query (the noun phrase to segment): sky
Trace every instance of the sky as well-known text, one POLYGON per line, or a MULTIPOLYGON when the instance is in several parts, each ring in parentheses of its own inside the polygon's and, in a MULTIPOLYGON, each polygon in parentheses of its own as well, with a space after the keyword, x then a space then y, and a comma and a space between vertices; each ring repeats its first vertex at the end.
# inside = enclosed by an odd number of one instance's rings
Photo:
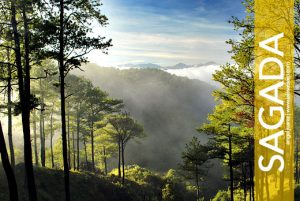
POLYGON ((245 13, 241 0, 103 0, 102 12, 109 18, 109 25, 106 27, 98 27, 93 30, 113 40, 113 46, 109 50, 108 55, 103 54, 99 51, 92 52, 89 56, 89 60, 102 66, 114 66, 129 63, 153 63, 166 66, 175 64, 181 62, 189 64, 198 64, 213 61, 219 64, 224 64, 230 60, 230 56, 227 52, 230 47, 224 42, 231 38, 237 38, 238 34, 233 30, 233 26, 227 22, 233 16, 242 17, 245 13))

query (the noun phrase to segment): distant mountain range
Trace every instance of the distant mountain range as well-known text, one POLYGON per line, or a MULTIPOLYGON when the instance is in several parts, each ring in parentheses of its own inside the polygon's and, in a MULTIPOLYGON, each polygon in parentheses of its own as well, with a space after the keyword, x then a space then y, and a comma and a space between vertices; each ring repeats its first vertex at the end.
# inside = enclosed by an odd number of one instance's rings
POLYGON ((207 66, 212 65, 217 65, 216 63, 211 61, 212 62, 208 62, 201 64, 197 64, 191 65, 183 63, 178 63, 172 66, 162 66, 157 64, 151 63, 142 63, 136 64, 130 63, 118 65, 116 67, 120 69, 140 68, 151 68, 167 70, 168 69, 178 69, 191 68, 207 66))
POLYGON ((126 64, 118 65, 117 68, 122 69, 138 68, 138 69, 142 68, 140 69, 147 68, 154 68, 159 69, 163 68, 159 65, 151 63, 146 63, 136 64, 128 63, 126 64))
POLYGON ((214 62, 208 62, 206 63, 200 64, 190 65, 183 63, 177 63, 176 65, 170 66, 162 66, 152 63, 148 63, 134 64, 130 63, 116 66, 116 68, 121 69, 119 70, 136 69, 159 69, 174 75, 182 77, 186 77, 190 79, 197 79, 208 83, 215 86, 219 87, 218 83, 213 81, 212 78, 212 74, 221 67, 220 66, 214 62))

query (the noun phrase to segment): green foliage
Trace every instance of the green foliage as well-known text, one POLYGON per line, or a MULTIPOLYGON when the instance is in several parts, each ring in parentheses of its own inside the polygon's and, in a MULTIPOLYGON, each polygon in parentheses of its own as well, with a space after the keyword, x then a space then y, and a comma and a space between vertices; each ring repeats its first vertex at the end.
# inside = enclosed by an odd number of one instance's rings
MULTIPOLYGON (((61 138, 58 138, 55 144, 54 143, 53 153, 54 157, 54 161, 55 169, 61 169, 63 168, 63 164, 62 147, 62 142, 61 138)), ((46 159, 49 159, 47 160, 46 161, 46 165, 47 167, 51 167, 50 158, 51 158, 50 149, 47 149, 46 154, 46 159)))
POLYGON ((204 171, 203 165, 210 159, 208 154, 207 154, 209 150, 207 146, 201 144, 201 142, 195 137, 193 137, 191 141, 186 145, 185 150, 182 154, 183 164, 181 165, 181 169, 189 174, 185 176, 189 177, 187 176, 189 175, 193 175, 192 177, 193 179, 196 174, 199 175, 204 175, 205 173, 205 169, 204 171))
MULTIPOLYGON (((184 183, 184 179, 173 169, 170 170, 163 176, 157 173, 155 173, 145 168, 143 168, 137 165, 131 165, 125 167, 126 180, 127 179, 138 184, 144 188, 142 193, 147 197, 152 200, 161 200, 161 197, 165 201, 186 201, 195 200, 195 191, 187 189, 187 185, 184 183)), ((118 174, 118 169, 114 169, 108 174, 113 176, 118 174)), ((131 185, 131 183, 126 182, 125 186, 131 185)))
POLYGON ((164 188, 162 190, 162 197, 164 201, 175 201, 175 198, 173 186, 170 184, 166 184, 164 188))
MULTIPOLYGON (((195 137, 193 137, 191 141, 187 144, 185 150, 182 154, 182 158, 183 162, 180 166, 181 170, 184 172, 183 174, 186 179, 192 180, 195 185, 195 189, 197 197, 197 200, 200 200, 200 182, 203 181, 203 176, 206 175, 208 166, 205 166, 210 158, 209 153, 208 155, 209 149, 209 147, 201 144, 201 142, 195 137)), ((167 186, 169 187, 165 190, 170 190, 170 186, 167 186)), ((169 173, 172 175, 172 172, 169 173)))
MULTIPOLYGON (((73 1, 68 1, 64 2, 64 32, 65 39, 64 48, 64 73, 67 74, 71 70, 75 68, 80 68, 80 65, 87 62, 87 54, 93 50, 97 49, 102 51, 103 53, 107 53, 109 47, 112 46, 111 39, 107 39, 99 34, 93 33, 93 27, 106 27, 108 19, 101 11, 101 1, 75 0, 73 1)), ((41 13, 44 22, 39 26, 40 32, 45 38, 41 38, 45 45, 42 52, 49 58, 58 60, 59 56, 59 29, 60 21, 59 2, 53 0, 42 3, 45 4, 45 8, 53 8, 51 9, 44 9, 41 13)))
MULTIPOLYGON (((229 190, 225 191, 226 190, 220 190, 215 196, 212 200, 213 201, 230 201, 230 192, 229 190)), ((238 189, 234 191, 234 200, 240 201, 241 200, 245 200, 244 197, 243 191, 240 189, 238 189)), ((248 201, 250 199, 248 194, 246 201, 248 201)))
MULTIPOLYGON (((152 181, 159 178, 160 177, 156 174, 145 168, 143 168, 137 165, 132 165, 128 166, 125 166, 126 179, 133 181, 141 185, 145 185, 150 183, 152 181)), ((118 174, 118 170, 116 169, 114 169, 108 174, 112 175, 116 175, 118 174)))
POLYGON ((164 180, 164 185, 162 188, 162 197, 163 201, 177 201, 195 199, 194 196, 196 190, 195 189, 191 190, 189 190, 187 184, 184 184, 184 178, 181 177, 176 170, 172 169, 170 169, 163 178, 164 180))
POLYGON ((212 200, 213 201, 230 201, 230 196, 227 191, 219 191, 216 195, 212 200))
POLYGON ((124 145, 125 146, 128 142, 130 140, 136 138, 141 138, 145 136, 144 132, 143 131, 143 127, 139 124, 126 113, 122 114, 113 114, 106 117, 107 119, 107 129, 108 133, 118 140, 120 140, 124 145))
MULTIPOLYGON (((72 75, 68 75, 66 78, 66 100, 67 132, 70 136, 70 151, 70 161, 71 167, 75 168, 73 164, 77 165, 77 136, 78 134, 79 148, 80 167, 87 167, 90 159, 91 147, 91 131, 94 131, 94 153, 96 166, 104 171, 104 159, 108 159, 115 156, 116 145, 108 134, 101 129, 103 126, 96 122, 103 119, 104 115, 118 111, 123 105, 121 100, 110 98, 108 94, 97 87, 94 87, 91 82, 83 78, 72 75), (105 156, 103 152, 105 148, 105 156), (74 162, 74 154, 76 162, 74 162), (87 162, 85 157, 87 155, 87 162)), ((44 134, 44 138, 50 139, 52 133, 54 150, 54 161, 56 169, 62 167, 61 154, 61 137, 57 131, 59 127, 58 121, 59 109, 59 103, 57 100, 59 93, 56 83, 55 74, 51 73, 54 67, 52 62, 48 61, 44 65, 34 69, 33 74, 37 79, 34 80, 32 84, 33 91, 39 99, 40 105, 37 109, 41 115, 33 115, 32 122, 33 126, 35 121, 39 128, 36 128, 36 133, 40 132, 44 134), (40 129, 40 123, 43 122, 42 132, 40 129)), ((50 147, 47 147, 46 154, 46 166, 52 168, 50 147)))
MULTIPOLYGON (((108 133, 100 129, 95 131, 95 136, 96 134, 95 141, 95 160, 98 168, 102 170, 104 170, 104 161, 105 159, 108 163, 109 158, 116 157, 117 149, 118 149, 117 145, 112 138, 108 133)), ((91 150, 91 146, 89 145, 87 146, 88 150, 91 150)))
POLYGON ((241 37, 237 40, 230 40, 226 42, 231 46, 230 52, 232 56, 233 63, 224 65, 213 74, 213 79, 221 84, 221 88, 214 91, 213 95, 218 102, 213 112, 208 115, 208 123, 203 124, 197 131, 204 132, 212 136, 208 144, 211 148, 209 153, 210 157, 222 159, 224 164, 227 165, 233 169, 233 176, 230 180, 237 186, 241 188, 247 185, 253 188, 253 180, 254 158, 254 136, 253 132, 254 120, 254 83, 253 78, 254 70, 253 59, 254 61, 253 42, 254 37, 253 34, 254 23, 253 12, 253 1, 247 0, 244 3, 247 13, 245 18, 241 20, 237 18, 233 17, 230 22, 234 25, 235 30, 239 32, 241 37), (231 150, 229 148, 231 144, 231 150))
POLYGON ((185 200, 185 194, 186 188, 183 183, 183 178, 180 177, 176 171, 177 170, 171 169, 166 173, 166 174, 164 177, 164 185, 162 189, 162 197, 163 201, 176 201, 185 200))
POLYGON ((164 177, 163 177, 166 181, 173 182, 181 182, 183 179, 178 173, 175 169, 172 169, 168 170, 164 177))

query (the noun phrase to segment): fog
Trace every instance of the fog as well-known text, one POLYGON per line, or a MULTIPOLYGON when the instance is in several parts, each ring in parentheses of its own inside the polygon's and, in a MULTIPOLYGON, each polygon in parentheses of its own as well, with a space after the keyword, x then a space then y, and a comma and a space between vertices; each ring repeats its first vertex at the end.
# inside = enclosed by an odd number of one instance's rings
POLYGON ((186 143, 194 136, 198 136, 204 144, 207 140, 207 136, 199 134, 195 129, 206 120, 207 115, 212 109, 215 103, 211 94, 215 87, 201 81, 175 76, 163 71, 154 69, 138 69, 120 70, 112 68, 102 68, 89 64, 83 68, 85 72, 77 70, 73 74, 83 75, 90 80, 97 86, 108 92, 112 97, 123 99, 127 110, 138 122, 144 126, 147 137, 136 142, 132 142, 126 146, 127 163, 135 163, 148 168, 159 171, 165 171, 171 168, 177 167, 180 160, 181 153, 184 149, 186 143))

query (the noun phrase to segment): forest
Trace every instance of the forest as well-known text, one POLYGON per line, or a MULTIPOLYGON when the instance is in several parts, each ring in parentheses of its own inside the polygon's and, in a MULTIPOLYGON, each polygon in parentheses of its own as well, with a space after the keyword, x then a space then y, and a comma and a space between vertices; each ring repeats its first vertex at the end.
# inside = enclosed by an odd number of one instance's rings
MULTIPOLYGON (((221 88, 216 88, 207 84, 177 77, 157 69, 132 70, 124 71, 101 69, 88 63, 88 54, 94 50, 98 50, 107 55, 113 44, 112 40, 92 31, 95 26, 103 28, 109 26, 108 19, 101 10, 102 3, 97 0, 9 0, 0 2, 1 15, 0 20, 0 75, 1 89, 0 149, 2 168, 0 172, 0 200, 20 201, 54 200, 79 201, 194 201, 206 200, 221 201, 226 200, 253 201, 257 198, 254 189, 254 138, 253 134, 254 116, 254 92, 253 75, 254 71, 253 34, 253 0, 244 0, 246 16, 243 20, 233 17, 229 21, 240 35, 240 40, 229 39, 226 43, 232 48, 229 52, 234 63, 223 64, 213 75, 213 79, 220 84, 221 88), (208 183, 214 173, 208 172, 213 169, 221 173, 212 188, 208 188, 208 183), (124 87, 133 94, 139 94, 134 97, 117 97, 124 91, 124 87), (179 115, 192 115, 184 123, 188 128, 175 127, 184 121, 179 115), (148 97, 144 90, 152 86, 157 97, 148 97), (172 151, 164 153, 165 149, 145 148, 157 144, 172 151), (146 100, 152 98, 160 101, 152 103, 151 107, 146 104, 146 100), (148 78, 149 82, 142 88, 135 88, 148 78), (100 82, 96 73, 108 76, 100 82), (114 88, 113 95, 106 91, 110 87, 114 88), (188 121, 198 121, 196 127, 188 121), (181 89, 182 93, 169 93, 181 89), (167 84, 171 88, 160 89, 167 84), (179 143, 187 139, 185 146, 179 143), (145 147, 136 147, 139 142, 145 147), (158 98, 169 95, 169 99, 158 98), (154 82, 164 83, 156 86, 154 82), (136 81, 129 84, 126 80, 136 81), (165 140, 173 136, 174 140, 165 140), (182 136, 186 131, 189 136, 182 136), (168 101, 172 102, 171 106, 167 105, 168 101), (195 102, 202 102, 200 106, 195 102)), ((295 155, 295 199, 300 198, 299 141, 299 127, 300 109, 296 106, 295 155)), ((300 31, 296 28, 295 37, 296 56, 299 52, 300 31)), ((296 23, 299 23, 300 3, 295 3, 296 23)), ((297 73, 295 96, 300 96, 297 82, 300 77, 297 73)), ((299 56, 295 57, 295 66, 299 68, 299 56)))

